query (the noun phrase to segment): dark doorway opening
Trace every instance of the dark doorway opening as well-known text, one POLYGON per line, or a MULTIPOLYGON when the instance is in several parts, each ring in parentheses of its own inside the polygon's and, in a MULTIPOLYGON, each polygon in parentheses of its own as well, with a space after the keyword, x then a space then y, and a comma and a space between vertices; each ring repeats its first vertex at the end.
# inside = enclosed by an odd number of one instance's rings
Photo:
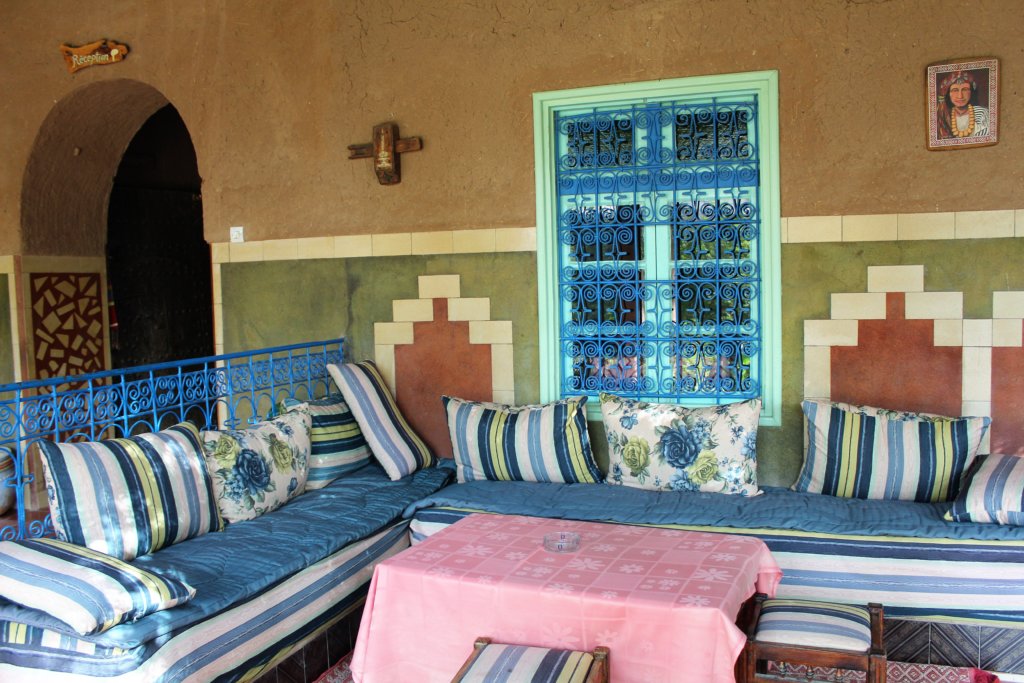
POLYGON ((175 108, 169 104, 152 115, 135 134, 118 167, 109 202, 106 254, 111 321, 111 361, 116 368, 213 355, 213 309, 210 266, 210 249, 203 236, 201 184, 194 147, 185 124, 175 108))

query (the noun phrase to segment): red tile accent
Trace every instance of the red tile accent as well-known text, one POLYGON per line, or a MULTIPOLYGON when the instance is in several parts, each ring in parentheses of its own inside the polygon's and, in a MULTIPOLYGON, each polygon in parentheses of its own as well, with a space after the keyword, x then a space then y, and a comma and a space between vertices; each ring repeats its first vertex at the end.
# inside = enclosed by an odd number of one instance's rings
POLYGON ((990 440, 991 452, 1024 455, 1024 348, 1016 347, 997 347, 992 349, 992 424, 990 428, 990 440))
POLYGON ((887 293, 887 318, 883 320, 859 320, 857 347, 831 347, 831 400, 904 410, 939 413, 946 415, 960 415, 962 403, 962 347, 935 347, 933 320, 905 320, 904 315, 904 293, 887 293))
POLYGON ((446 394, 470 400, 489 401, 493 398, 491 347, 485 344, 469 344, 469 322, 448 321, 447 299, 437 297, 433 300, 434 321, 414 323, 414 344, 395 345, 396 400, 403 414, 414 429, 436 454, 445 457, 452 457, 452 448, 441 396, 446 394))

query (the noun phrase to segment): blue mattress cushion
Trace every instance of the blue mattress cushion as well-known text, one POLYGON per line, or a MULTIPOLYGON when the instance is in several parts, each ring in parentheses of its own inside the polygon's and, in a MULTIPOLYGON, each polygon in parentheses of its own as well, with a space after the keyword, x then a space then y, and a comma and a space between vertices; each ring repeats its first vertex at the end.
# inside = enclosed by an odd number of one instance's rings
POLYGON ((29 624, 73 635, 101 646, 133 648, 197 622, 224 609, 247 600, 356 541, 370 535, 399 520, 405 506, 442 488, 453 475, 450 468, 427 468, 393 482, 380 466, 372 464, 319 490, 308 492, 269 514, 227 526, 222 532, 203 535, 136 559, 132 564, 165 577, 174 578, 196 589, 192 602, 146 616, 133 623, 124 623, 98 634, 80 637, 61 622, 37 610, 28 609, 0 599, 0 620, 29 624))

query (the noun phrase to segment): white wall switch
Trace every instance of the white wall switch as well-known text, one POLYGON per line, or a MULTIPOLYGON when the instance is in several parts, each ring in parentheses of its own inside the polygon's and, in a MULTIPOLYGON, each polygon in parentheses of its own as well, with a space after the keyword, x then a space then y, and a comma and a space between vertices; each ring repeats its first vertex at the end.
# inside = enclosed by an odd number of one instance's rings
POLYGON ((244 226, 234 226, 229 229, 230 238, 230 242, 240 243, 244 241, 244 226))

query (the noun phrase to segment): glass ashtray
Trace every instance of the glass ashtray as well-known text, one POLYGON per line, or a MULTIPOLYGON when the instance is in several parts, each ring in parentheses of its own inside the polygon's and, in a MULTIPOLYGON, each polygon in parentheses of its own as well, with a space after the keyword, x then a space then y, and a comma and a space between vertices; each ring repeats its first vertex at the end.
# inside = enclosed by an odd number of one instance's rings
POLYGON ((580 536, 578 533, 569 531, 562 531, 548 533, 544 535, 543 542, 544 548, 549 551, 558 553, 571 552, 578 550, 580 543, 580 536))

